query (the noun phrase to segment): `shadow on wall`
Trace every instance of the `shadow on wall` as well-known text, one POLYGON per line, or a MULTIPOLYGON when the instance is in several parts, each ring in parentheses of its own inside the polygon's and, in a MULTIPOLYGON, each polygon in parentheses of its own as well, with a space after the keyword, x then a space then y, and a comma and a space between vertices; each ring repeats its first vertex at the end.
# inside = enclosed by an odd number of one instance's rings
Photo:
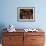
POLYGON ((2 40, 3 32, 7 31, 3 29, 6 28, 4 24, 0 24, 0 43, 2 43, 2 40))

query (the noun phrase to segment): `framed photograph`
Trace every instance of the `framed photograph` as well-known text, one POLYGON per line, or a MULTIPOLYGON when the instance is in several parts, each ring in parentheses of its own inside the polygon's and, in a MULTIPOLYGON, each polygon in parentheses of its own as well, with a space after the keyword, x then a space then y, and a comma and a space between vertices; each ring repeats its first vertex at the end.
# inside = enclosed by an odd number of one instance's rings
POLYGON ((35 8, 33 7, 18 7, 17 10, 17 21, 28 22, 36 21, 35 20, 35 8))

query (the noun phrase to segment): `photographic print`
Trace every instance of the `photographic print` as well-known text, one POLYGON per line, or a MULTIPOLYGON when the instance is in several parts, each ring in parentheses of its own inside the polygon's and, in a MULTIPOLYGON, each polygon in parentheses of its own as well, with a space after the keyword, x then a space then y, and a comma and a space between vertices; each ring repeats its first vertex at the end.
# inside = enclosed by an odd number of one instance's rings
POLYGON ((34 21, 35 19, 34 20, 35 16, 34 10, 35 11, 34 7, 18 7, 17 10, 17 20, 20 21, 24 21, 29 22, 27 21, 31 22, 29 21, 34 21))

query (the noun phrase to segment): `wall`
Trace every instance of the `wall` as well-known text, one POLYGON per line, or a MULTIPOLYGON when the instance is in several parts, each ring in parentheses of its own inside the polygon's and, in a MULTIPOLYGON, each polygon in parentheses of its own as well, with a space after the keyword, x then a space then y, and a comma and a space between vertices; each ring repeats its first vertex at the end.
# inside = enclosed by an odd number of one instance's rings
POLYGON ((46 20, 45 22, 46 18, 46 4, 45 6, 46 2, 45 0, 1 0, 1 9, 0 22, 0 26, 2 24, 6 26, 10 24, 12 24, 17 28, 27 28, 31 27, 29 28, 33 27, 36 28, 34 27, 39 27, 45 29, 46 27, 46 20), (18 22, 17 19, 17 7, 24 7, 22 6, 29 7, 35 7, 35 22, 18 22))

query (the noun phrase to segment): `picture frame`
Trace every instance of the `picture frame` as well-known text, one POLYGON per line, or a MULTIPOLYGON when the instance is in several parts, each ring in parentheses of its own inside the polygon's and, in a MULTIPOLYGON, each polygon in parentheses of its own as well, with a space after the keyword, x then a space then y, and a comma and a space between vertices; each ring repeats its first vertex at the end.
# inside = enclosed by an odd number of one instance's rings
POLYGON ((35 7, 18 7, 17 10, 17 21, 26 22, 34 22, 35 20, 35 7))

